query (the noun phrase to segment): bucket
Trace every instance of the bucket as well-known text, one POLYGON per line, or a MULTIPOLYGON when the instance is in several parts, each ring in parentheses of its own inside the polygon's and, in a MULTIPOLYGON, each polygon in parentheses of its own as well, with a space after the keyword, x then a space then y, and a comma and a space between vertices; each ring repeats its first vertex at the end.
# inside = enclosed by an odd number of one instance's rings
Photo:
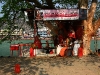
POLYGON ((31 46, 30 51, 30 57, 34 57, 35 55, 35 48, 34 50, 31 46))
POLYGON ((80 59, 83 55, 83 48, 79 47, 78 50, 78 56, 80 59))
POLYGON ((15 73, 20 73, 20 65, 19 64, 15 64, 15 70, 14 68, 15 73))

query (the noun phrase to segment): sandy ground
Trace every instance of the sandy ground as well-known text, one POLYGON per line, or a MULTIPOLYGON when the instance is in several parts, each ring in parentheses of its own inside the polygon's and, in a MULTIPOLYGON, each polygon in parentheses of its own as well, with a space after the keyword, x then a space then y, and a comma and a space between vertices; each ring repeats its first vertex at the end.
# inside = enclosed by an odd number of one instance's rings
POLYGON ((26 57, 20 58, 22 57, 1 57, 0 60, 0 75, 96 75, 100 75, 100 57, 99 57, 95 55, 90 55, 86 57, 84 57, 80 59, 76 57, 38 57, 32 58, 26 57), (14 71, 14 67, 16 63, 20 64, 20 66, 21 72, 18 74, 15 73, 14 71))

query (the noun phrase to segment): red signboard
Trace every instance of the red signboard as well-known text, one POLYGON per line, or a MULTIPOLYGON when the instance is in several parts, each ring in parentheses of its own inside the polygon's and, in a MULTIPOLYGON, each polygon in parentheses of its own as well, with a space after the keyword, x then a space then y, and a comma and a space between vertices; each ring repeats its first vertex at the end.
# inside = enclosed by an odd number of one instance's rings
POLYGON ((57 9, 54 9, 50 10, 37 10, 36 12, 37 16, 36 19, 45 20, 75 20, 79 19, 79 9, 63 9, 55 10, 57 9))

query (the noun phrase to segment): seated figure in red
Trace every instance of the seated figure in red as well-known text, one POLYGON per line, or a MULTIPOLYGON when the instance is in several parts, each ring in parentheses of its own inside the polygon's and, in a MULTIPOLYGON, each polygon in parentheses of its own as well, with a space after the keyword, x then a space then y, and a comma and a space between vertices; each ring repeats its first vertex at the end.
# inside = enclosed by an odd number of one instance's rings
POLYGON ((71 30, 68 35, 69 38, 72 38, 72 41, 75 41, 75 37, 76 38, 74 30, 71 30))
POLYGON ((42 47, 41 41, 37 35, 34 40, 34 43, 38 49, 41 49, 42 47))

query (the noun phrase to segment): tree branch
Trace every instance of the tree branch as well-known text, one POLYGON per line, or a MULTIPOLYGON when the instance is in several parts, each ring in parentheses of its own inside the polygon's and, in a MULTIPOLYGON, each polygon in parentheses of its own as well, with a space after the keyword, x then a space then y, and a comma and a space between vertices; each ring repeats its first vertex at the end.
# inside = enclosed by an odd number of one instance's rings
POLYGON ((87 9, 88 5, 88 0, 79 0, 78 7, 78 8, 87 9))
POLYGON ((89 20, 92 24, 93 17, 96 9, 97 4, 97 0, 92 0, 92 4, 91 5, 88 13, 88 17, 87 21, 89 22, 89 20))
POLYGON ((37 0, 26 0, 26 1, 35 3, 35 5, 42 6, 40 2, 37 0))
POLYGON ((33 10, 34 9, 33 5, 30 3, 28 2, 30 1, 26 1, 27 4, 31 6, 32 6, 33 10))
POLYGON ((33 6, 38 8, 45 9, 54 9, 55 8, 53 4, 52 0, 46 0, 47 4, 48 5, 43 5, 37 0, 26 0, 31 6, 32 4, 28 2, 33 2, 35 4, 33 6))
POLYGON ((26 0, 27 3, 31 5, 32 5, 32 4, 28 2, 33 2, 35 5, 36 6, 40 8, 41 7, 43 7, 41 3, 37 0, 26 0))
POLYGON ((50 22, 46 21, 44 21, 44 23, 48 28, 52 30, 53 33, 58 34, 58 30, 54 28, 54 27, 50 22))
POLYGON ((52 8, 50 9, 55 9, 54 5, 53 4, 52 0, 46 0, 48 7, 52 8))

